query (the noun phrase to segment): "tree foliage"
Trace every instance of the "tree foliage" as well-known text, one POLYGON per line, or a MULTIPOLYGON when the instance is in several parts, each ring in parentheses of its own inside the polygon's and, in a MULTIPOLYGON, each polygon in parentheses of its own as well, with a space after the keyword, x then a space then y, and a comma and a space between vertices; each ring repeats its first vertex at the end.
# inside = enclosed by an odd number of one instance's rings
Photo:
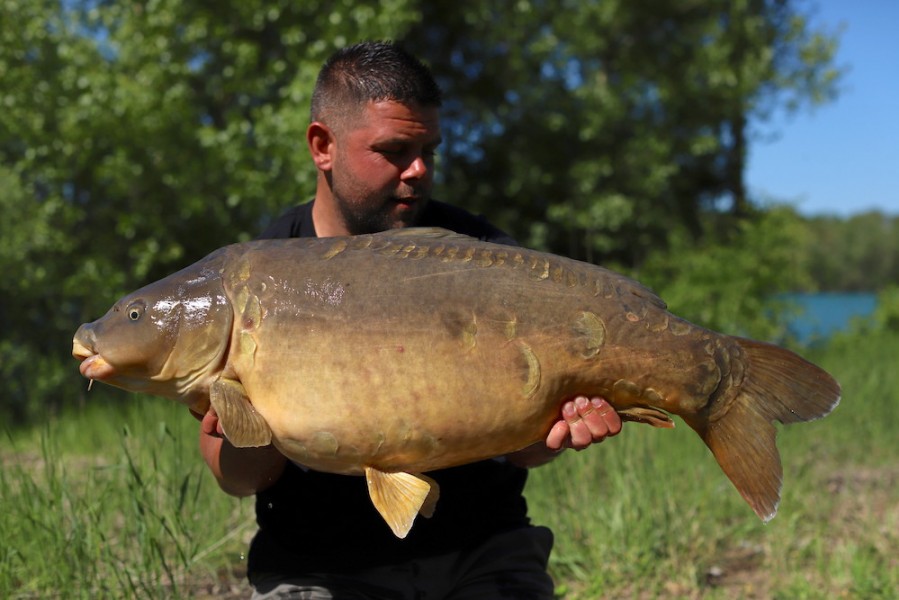
POLYGON ((530 245, 577 257, 635 269, 664 248, 688 252, 691 242, 723 229, 740 240, 755 214, 743 188, 742 173, 751 124, 774 109, 824 101, 833 94, 838 71, 832 65, 835 37, 809 28, 800 0, 624 1, 445 3, 416 0, 224 1, 151 0, 0 0, 0 211, 0 287, 5 299, 0 310, 0 372, 6 381, 2 407, 18 420, 74 398, 82 387, 67 350, 77 324, 97 317, 121 294, 199 258, 220 245, 253 237, 275 213, 312 195, 315 175, 303 142, 311 89, 320 64, 335 48, 363 39, 400 39, 432 65, 447 93, 439 196, 488 215, 530 245))
POLYGON ((805 244, 798 246, 798 251, 805 256, 811 278, 817 289, 832 291, 870 291, 882 288, 885 284, 899 282, 899 215, 889 216, 875 211, 857 214, 847 218, 839 218, 832 216, 819 216, 808 219, 806 225, 809 232, 805 244))
POLYGON ((663 247, 672 229, 684 226, 694 239, 703 235, 703 213, 723 210, 739 218, 751 212, 743 179, 747 144, 754 132, 750 123, 760 123, 776 109, 793 110, 832 98, 840 72, 832 63, 837 40, 825 32, 811 30, 797 3, 780 0, 718 0, 657 2, 613 0, 552 3, 537 0, 516 2, 498 22, 488 18, 496 3, 485 3, 479 11, 450 8, 445 2, 423 5, 425 19, 408 37, 441 75, 451 98, 449 146, 443 167, 449 196, 467 199, 530 244, 579 258, 637 266, 656 248, 663 247))
POLYGON ((640 280, 651 286, 665 299, 672 311, 706 327, 736 335, 778 341, 786 337, 787 332, 785 320, 776 318, 779 312, 788 313, 791 309, 788 303, 776 300, 779 294, 806 288, 811 284, 803 254, 795 252, 797 245, 803 245, 809 233, 800 217, 789 207, 774 207, 758 214, 756 218, 740 219, 737 229, 725 238, 709 235, 696 244, 682 233, 672 238, 669 251, 653 253, 638 272, 640 280))

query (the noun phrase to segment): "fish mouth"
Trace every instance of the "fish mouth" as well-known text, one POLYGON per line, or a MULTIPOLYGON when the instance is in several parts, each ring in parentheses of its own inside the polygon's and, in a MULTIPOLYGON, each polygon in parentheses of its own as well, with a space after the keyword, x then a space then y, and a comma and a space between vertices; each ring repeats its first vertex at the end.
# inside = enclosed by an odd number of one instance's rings
POLYGON ((82 361, 79 368, 81 374, 86 378, 94 380, 102 380, 107 379, 113 375, 115 371, 114 367, 107 362, 101 355, 88 348, 77 341, 74 341, 72 353, 73 357, 82 361))
POLYGON ((81 360, 88 358, 94 354, 93 350, 85 346, 78 341, 73 339, 73 347, 72 354, 74 358, 81 360))

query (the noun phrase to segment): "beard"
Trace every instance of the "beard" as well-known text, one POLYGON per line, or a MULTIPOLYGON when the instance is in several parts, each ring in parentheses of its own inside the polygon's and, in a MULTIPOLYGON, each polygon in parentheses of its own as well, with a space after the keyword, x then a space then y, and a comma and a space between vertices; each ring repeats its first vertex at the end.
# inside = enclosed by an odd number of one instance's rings
MULTIPOLYGON (((370 181, 361 173, 349 168, 334 168, 326 175, 334 205, 342 220, 347 231, 352 235, 370 234, 393 229, 413 226, 417 224, 420 216, 429 199, 432 186, 430 180, 410 182, 393 182, 383 187, 372 186, 370 181)), ((350 164, 350 158, 340 154, 340 164, 350 164)))
POLYGON ((427 203, 427 199, 406 200, 394 197, 390 197, 375 207, 365 205, 353 204, 339 200, 337 204, 347 229, 353 235, 359 235, 376 233, 392 229, 408 227, 416 225, 424 208, 427 203))

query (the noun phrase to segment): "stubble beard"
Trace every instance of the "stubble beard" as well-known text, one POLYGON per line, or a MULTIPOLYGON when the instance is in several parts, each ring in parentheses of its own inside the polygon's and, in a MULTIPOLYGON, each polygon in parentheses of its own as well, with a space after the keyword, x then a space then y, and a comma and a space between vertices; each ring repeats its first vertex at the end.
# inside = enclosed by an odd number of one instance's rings
POLYGON ((340 203, 342 217, 349 232, 353 235, 360 235, 376 233, 392 229, 416 226, 427 201, 426 199, 416 200, 414 204, 408 207, 401 208, 397 205, 401 200, 394 197, 390 197, 384 201, 375 209, 367 209, 363 206, 354 206, 345 202, 340 203))

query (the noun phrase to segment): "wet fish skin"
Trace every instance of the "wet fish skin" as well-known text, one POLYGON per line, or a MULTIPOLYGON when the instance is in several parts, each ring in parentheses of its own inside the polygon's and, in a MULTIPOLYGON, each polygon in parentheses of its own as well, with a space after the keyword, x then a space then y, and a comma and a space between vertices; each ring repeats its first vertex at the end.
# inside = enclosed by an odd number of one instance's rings
POLYGON ((491 244, 439 230, 406 229, 349 238, 271 240, 232 245, 119 301, 102 319, 78 329, 72 347, 84 375, 127 389, 171 397, 203 413, 211 401, 231 442, 242 447, 274 443, 288 458, 317 470, 368 476, 373 500, 397 535, 405 535, 416 514, 433 511, 437 486, 420 473, 509 453, 544 439, 564 400, 578 394, 602 395, 627 419, 670 428, 668 413, 679 416, 703 438, 732 482, 759 516, 767 520, 777 512, 782 476, 773 422, 794 423, 827 415, 839 402, 839 385, 824 371, 783 348, 708 331, 670 314, 661 300, 639 283, 599 267, 544 253, 491 244), (132 320, 134 306, 144 312, 132 320))

